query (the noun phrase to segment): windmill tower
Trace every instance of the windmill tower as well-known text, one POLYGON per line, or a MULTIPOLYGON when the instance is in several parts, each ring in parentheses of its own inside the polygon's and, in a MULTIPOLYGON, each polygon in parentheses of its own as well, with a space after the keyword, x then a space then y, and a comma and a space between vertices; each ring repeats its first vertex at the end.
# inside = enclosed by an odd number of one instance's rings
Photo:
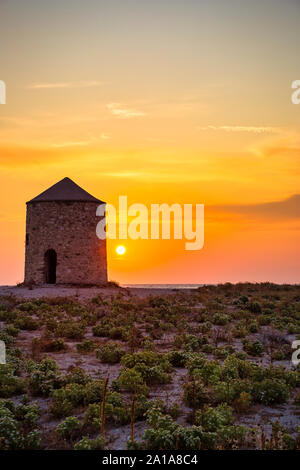
POLYGON ((89 194, 70 179, 64 178, 34 198, 27 202, 26 229, 25 280, 25 284, 74 284, 97 285, 107 282, 106 240, 100 240, 96 235, 96 226, 100 219, 96 215, 96 210, 99 205, 105 203, 89 194))

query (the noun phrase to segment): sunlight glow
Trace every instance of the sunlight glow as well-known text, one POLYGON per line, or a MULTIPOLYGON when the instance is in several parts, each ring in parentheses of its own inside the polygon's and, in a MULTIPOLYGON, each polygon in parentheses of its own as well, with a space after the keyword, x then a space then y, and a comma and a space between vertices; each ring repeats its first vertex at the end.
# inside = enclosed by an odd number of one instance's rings
POLYGON ((118 246, 116 249, 116 251, 118 255, 122 255, 125 254, 126 249, 125 248, 124 246, 118 246))

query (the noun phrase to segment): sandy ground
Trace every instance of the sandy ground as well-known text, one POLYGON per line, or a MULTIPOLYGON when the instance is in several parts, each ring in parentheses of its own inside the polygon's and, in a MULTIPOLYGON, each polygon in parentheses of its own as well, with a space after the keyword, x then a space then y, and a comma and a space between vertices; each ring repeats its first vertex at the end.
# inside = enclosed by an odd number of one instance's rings
MULTIPOLYGON (((79 287, 57 286, 38 286, 31 289, 23 286, 0 286, 0 296, 8 295, 12 295, 20 299, 24 299, 60 297, 75 297, 77 300, 82 301, 88 300, 98 295, 105 296, 115 296, 119 294, 129 297, 131 296, 146 297, 149 295, 166 295, 175 294, 180 289, 158 288, 135 288, 131 287, 126 288, 118 287, 79 287)), ((186 293, 191 292, 193 289, 182 289, 186 293)))
MULTIPOLYGON (((138 287, 105 287, 101 288, 97 287, 41 286, 30 288, 22 286, 0 286, 0 297, 12 295, 21 301, 28 299, 59 297, 71 297, 83 303, 97 296, 108 297, 122 296, 127 300, 135 296, 142 298, 151 295, 158 295, 163 296, 173 294, 179 291, 186 293, 192 293, 195 289, 152 288, 138 287)), ((248 426, 263 426, 269 436, 271 432, 271 422, 277 421, 288 429, 293 432, 300 419, 300 412, 293 402, 293 395, 288 403, 271 407, 260 405, 252 406, 249 412, 237 418, 237 423, 248 426)), ((69 372, 70 367, 79 366, 94 378, 109 376, 109 382, 117 378, 121 365, 117 364, 110 365, 100 363, 93 353, 78 353, 76 346, 78 342, 65 340, 68 348, 67 353, 54 352, 46 354, 56 360, 61 370, 65 373, 69 372)), ((180 415, 177 421, 183 425, 187 425, 187 417, 192 411, 182 402, 183 384, 187 376, 187 370, 183 368, 175 368, 172 377, 172 383, 151 387, 150 400, 161 399, 169 405, 180 403, 180 415)), ((108 448, 124 450, 131 430, 130 425, 118 426, 111 424, 107 426, 108 448)), ((51 433, 62 419, 53 419, 49 417, 48 411, 50 398, 35 398, 43 412, 39 422, 45 433, 51 433)), ((21 348, 30 357, 31 345, 33 338, 42 336, 45 326, 38 331, 31 331, 21 330, 16 340, 16 346, 21 348)), ((155 340, 157 351, 167 353, 172 347, 174 336, 166 332, 161 339, 155 340)), ((146 421, 135 422, 135 435, 137 440, 142 440, 146 425, 146 421)), ((94 340, 98 344, 106 343, 107 339, 93 337, 91 327, 87 327, 85 338, 94 340)), ((252 342, 256 339, 261 340, 263 334, 268 332, 269 326, 263 326, 259 334, 252 334, 248 337, 252 342)), ((270 365, 268 356, 264 354, 263 358, 249 358, 253 361, 266 366, 270 365)), ((235 338, 233 344, 236 350, 243 350, 242 339, 235 338)), ((283 366, 287 369, 291 368, 291 361, 275 361, 274 364, 283 366)), ((83 411, 79 409, 74 414, 82 419, 83 411)), ((291 341, 295 339, 295 335, 287 335, 287 340, 291 341)), ((207 359, 214 359, 214 357, 208 355, 207 359)), ((200 303, 193 307, 198 308, 200 303)), ((191 322, 190 325, 197 326, 191 322)))

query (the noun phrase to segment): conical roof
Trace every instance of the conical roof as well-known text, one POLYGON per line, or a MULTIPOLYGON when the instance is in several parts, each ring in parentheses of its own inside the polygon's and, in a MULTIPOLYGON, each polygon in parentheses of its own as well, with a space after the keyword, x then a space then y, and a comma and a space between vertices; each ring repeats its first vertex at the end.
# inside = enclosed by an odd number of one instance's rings
POLYGON ((61 201, 86 202, 90 202, 105 203, 91 195, 86 191, 79 186, 69 178, 65 176, 65 178, 55 184, 34 198, 26 203, 38 202, 61 201))

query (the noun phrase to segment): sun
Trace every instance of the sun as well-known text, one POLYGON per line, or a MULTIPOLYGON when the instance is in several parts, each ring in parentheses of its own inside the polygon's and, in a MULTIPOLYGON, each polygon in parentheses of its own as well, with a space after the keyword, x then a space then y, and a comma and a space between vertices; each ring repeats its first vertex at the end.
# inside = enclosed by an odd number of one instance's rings
POLYGON ((118 255, 122 255, 125 254, 126 249, 125 248, 124 246, 120 245, 118 247, 117 245, 116 251, 118 255))

